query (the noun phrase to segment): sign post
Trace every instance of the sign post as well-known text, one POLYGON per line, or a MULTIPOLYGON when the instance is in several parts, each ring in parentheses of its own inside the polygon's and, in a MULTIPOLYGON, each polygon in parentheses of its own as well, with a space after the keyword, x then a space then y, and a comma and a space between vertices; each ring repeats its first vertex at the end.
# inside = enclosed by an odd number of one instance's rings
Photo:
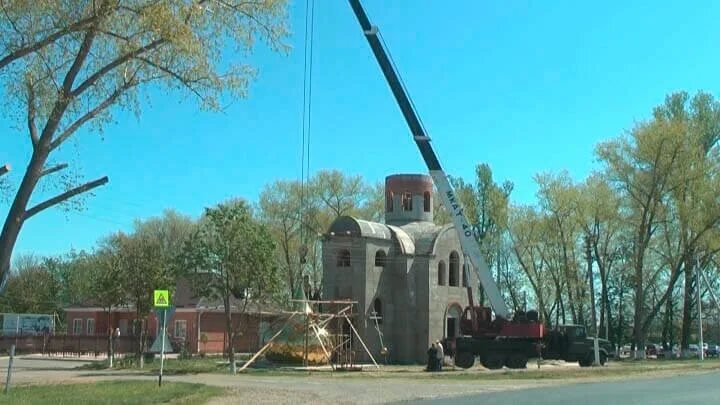
POLYGON ((170 305, 169 294, 168 290, 154 290, 154 306, 163 310, 162 322, 162 326, 160 335, 161 341, 161 351, 160 355, 161 360, 158 384, 160 388, 162 385, 162 377, 164 365, 165 339, 167 319, 167 309, 170 305))

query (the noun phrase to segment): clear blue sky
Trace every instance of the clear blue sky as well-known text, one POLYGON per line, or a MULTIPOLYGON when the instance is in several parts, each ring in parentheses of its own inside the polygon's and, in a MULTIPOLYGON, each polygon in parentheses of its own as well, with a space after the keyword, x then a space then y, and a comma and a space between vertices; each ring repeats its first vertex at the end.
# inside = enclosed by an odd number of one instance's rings
MULTIPOLYGON (((532 177, 538 172, 567 170, 579 181, 597 166, 593 151, 597 142, 617 136, 643 118, 671 91, 704 89, 717 95, 720 67, 717 24, 719 2, 609 1, 590 6, 571 1, 466 1, 455 3, 407 0, 363 0, 367 12, 384 35, 448 174, 471 179, 476 162, 489 162, 497 179, 515 182, 514 203, 534 203, 536 188, 532 177)), ((63 160, 69 160, 86 180, 108 175, 111 181, 88 199, 83 212, 55 209, 38 214, 25 225, 15 253, 57 254, 71 249, 90 249, 98 238, 118 229, 130 229, 134 219, 157 215, 169 207, 197 217, 203 208, 234 196, 255 200, 263 186, 277 179, 299 179, 303 65, 304 1, 295 0, 291 5, 292 52, 284 57, 260 47, 251 60, 261 71, 246 100, 238 100, 223 114, 199 112, 192 100, 157 94, 145 105, 140 120, 131 115, 116 115, 116 123, 107 127, 102 140, 99 135, 82 130, 63 152, 63 160)), ((374 181, 396 172, 426 172, 425 167, 347 2, 316 0, 316 12, 310 170, 333 168, 374 181)), ((13 128, 8 120, 0 120, 6 150, 2 157, 14 166, 16 181, 31 152, 26 133, 13 128)))

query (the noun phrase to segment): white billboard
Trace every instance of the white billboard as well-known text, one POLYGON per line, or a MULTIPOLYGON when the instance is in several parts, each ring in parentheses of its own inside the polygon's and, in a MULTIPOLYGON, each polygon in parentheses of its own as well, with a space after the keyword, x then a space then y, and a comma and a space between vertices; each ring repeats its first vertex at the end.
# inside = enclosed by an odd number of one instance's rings
POLYGON ((46 333, 50 334, 54 333, 54 316, 47 314, 27 314, 5 313, 3 314, 3 335, 7 336, 22 335, 42 335, 46 333))

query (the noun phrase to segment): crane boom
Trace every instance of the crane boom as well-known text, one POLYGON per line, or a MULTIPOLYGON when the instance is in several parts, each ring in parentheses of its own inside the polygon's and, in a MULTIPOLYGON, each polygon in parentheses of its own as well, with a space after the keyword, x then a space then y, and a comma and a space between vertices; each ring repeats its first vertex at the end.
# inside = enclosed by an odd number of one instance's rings
POLYGON ((479 245, 475 239, 472 228, 465 216, 463 208, 454 191, 431 145, 430 141, 390 59, 378 36, 378 28, 371 24, 359 0, 348 0, 358 20, 366 38, 409 127, 415 142, 428 168, 431 177, 441 196, 444 205, 452 215, 453 224, 458 234, 462 249, 477 269, 480 282, 496 315, 506 319, 510 319, 510 312, 492 276, 484 259, 479 245))

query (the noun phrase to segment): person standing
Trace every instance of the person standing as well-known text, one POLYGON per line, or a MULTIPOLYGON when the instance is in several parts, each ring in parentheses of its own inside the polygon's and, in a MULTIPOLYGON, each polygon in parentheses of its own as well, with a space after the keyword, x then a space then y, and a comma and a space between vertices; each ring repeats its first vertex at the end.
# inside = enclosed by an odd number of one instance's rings
POLYGON ((442 368, 444 360, 444 349, 439 339, 436 343, 437 351, 436 349, 437 365, 436 367, 437 371, 442 371, 442 368))
POLYGON ((434 342, 433 342, 427 352, 428 356, 427 372, 428 371, 435 371, 436 369, 437 357, 437 349, 434 342))

